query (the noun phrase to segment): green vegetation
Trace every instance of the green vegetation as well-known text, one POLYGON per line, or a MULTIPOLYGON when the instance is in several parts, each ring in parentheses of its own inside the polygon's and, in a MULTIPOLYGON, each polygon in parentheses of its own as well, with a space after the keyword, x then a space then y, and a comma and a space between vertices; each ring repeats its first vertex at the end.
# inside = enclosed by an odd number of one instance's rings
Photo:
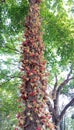
MULTIPOLYGON (((20 70, 21 66, 21 63, 19 62, 21 58, 21 49, 20 49, 22 41, 23 41, 24 37, 23 38, 23 33, 25 29, 24 25, 25 21, 25 16, 26 16, 28 12, 29 4, 28 0, 7 0, 3 2, 2 0, 0 2, 0 123, 1 121, 0 126, 1 130, 13 130, 15 126, 17 123, 16 114, 18 113, 20 104, 19 104, 17 100, 20 95, 19 91, 19 87, 21 83, 21 79, 20 78, 21 74, 20 70)), ((44 55, 47 61, 47 68, 50 72, 49 83, 49 85, 53 86, 54 82, 54 78, 55 74, 57 75, 59 79, 59 84, 65 77, 60 75, 62 72, 67 73, 70 69, 71 64, 72 66, 72 75, 74 75, 74 16, 73 18, 74 14, 73 0, 68 0, 66 4, 63 0, 43 0, 41 6, 42 27, 43 37, 44 42, 45 46, 45 53, 44 55)), ((74 81, 71 81, 62 91, 62 93, 67 94, 67 93, 70 88, 74 90, 74 81)), ((74 124, 72 120, 72 128, 74 124)))

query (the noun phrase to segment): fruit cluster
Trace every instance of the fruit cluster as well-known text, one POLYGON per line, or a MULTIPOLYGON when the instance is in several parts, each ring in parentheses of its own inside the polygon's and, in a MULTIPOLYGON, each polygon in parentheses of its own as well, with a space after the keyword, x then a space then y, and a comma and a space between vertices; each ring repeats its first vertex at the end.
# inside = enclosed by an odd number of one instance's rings
POLYGON ((26 30, 24 35, 25 39, 22 43, 21 49, 22 51, 22 58, 21 63, 22 61, 22 66, 21 71, 23 71, 22 80, 22 84, 20 88, 21 98, 23 102, 25 108, 23 114, 21 114, 19 113, 17 117, 19 120, 19 126, 23 128, 25 130, 43 130, 49 128, 49 129, 53 129, 54 127, 52 123, 50 121, 51 117, 49 112, 47 110, 46 112, 47 105, 46 107, 47 95, 46 91, 47 87, 47 76, 48 78, 46 71, 45 73, 46 67, 46 62, 44 59, 44 49, 42 37, 41 28, 40 10, 39 3, 36 3, 32 5, 31 4, 28 16, 27 15, 25 24, 26 30))

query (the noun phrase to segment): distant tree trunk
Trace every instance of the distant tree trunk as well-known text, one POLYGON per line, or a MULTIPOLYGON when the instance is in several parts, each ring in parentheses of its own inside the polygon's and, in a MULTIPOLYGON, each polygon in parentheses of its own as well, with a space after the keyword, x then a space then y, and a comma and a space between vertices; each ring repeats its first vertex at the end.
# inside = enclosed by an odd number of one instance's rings
POLYGON ((60 122, 60 130, 65 130, 65 118, 63 116, 63 118, 60 122))
MULTIPOLYGON (((59 110, 58 102, 54 103, 54 106, 57 106, 51 109, 52 114, 52 118, 54 125, 55 123, 56 129, 57 130, 61 130, 60 125, 61 122, 65 114, 67 109, 74 103, 74 97, 64 108, 59 115, 59 111, 58 108, 59 110)), ((65 124, 64 125, 64 130, 65 130, 65 124)), ((50 111, 50 107, 49 105, 49 109, 50 111)), ((65 123, 65 119, 64 122, 65 123)), ((53 101, 54 101, 54 100, 53 99, 53 101)), ((57 99, 57 101, 58 101, 58 100, 57 99)))
POLYGON ((63 127, 63 119, 60 123, 60 130, 64 130, 63 127))
POLYGON ((74 77, 71 77, 72 69, 72 67, 68 75, 67 74, 67 78, 58 86, 58 82, 57 77, 55 74, 56 83, 55 81, 54 87, 51 93, 52 100, 53 102, 53 107, 50 101, 48 102, 47 103, 47 104, 49 108, 49 110, 52 114, 52 118, 53 122, 56 127, 56 130, 62 130, 60 128, 60 124, 65 114, 67 109, 74 104, 74 98, 72 98, 70 102, 65 106, 61 112, 59 112, 59 105, 58 104, 59 98, 61 91, 63 88, 69 81, 74 79, 74 77))
POLYGON ((64 119, 64 130, 66 130, 65 127, 65 116, 64 119))
POLYGON ((43 128, 44 126, 46 130, 48 128, 50 128, 52 130, 54 129, 54 127, 52 123, 49 120, 51 117, 49 112, 46 112, 46 105, 47 95, 46 91, 47 83, 47 75, 45 72, 46 66, 46 62, 44 59, 44 49, 41 30, 40 28, 41 26, 40 11, 40 7, 39 7, 41 0, 29 0, 29 5, 30 7, 28 16, 26 18, 25 26, 26 28, 24 36, 26 40, 24 40, 21 47, 22 51, 22 58, 21 63, 22 61, 22 66, 21 71, 23 71, 23 76, 21 77, 22 79, 22 84, 20 88, 21 95, 21 99, 23 103, 23 107, 25 107, 25 108, 24 112, 18 114, 19 126, 22 127, 23 130, 41 130, 45 129, 43 128))

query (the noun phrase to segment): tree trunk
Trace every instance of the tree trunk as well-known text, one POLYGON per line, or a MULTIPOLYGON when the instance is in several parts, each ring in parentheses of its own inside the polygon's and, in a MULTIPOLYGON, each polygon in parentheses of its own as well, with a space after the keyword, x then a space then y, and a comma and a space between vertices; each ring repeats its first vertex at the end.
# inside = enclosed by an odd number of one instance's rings
MULTIPOLYGON (((52 118, 54 125, 55 123, 56 129, 57 130, 61 130, 60 125, 61 121, 63 118, 65 114, 67 109, 71 106, 73 106, 74 102, 74 98, 72 98, 70 102, 66 105, 60 113, 59 112, 59 105, 58 104, 59 98, 61 91, 66 84, 71 80, 74 79, 73 75, 72 77, 70 77, 72 72, 72 67, 70 71, 68 74, 66 79, 58 86, 57 85, 58 83, 57 76, 55 76, 56 80, 55 85, 54 83, 54 87, 52 91, 52 98, 54 106, 53 107, 50 101, 48 102, 47 103, 47 104, 49 108, 49 112, 50 110, 52 114, 52 118)), ((65 130, 65 127, 64 128, 65 130)))
POLYGON ((55 124, 56 128, 54 129, 59 130, 60 130, 60 122, 56 121, 55 124))
POLYGON ((56 130, 60 130, 60 122, 56 116, 52 116, 52 119, 56 127, 55 128, 56 130))
POLYGON ((23 130, 43 130, 43 127, 45 127, 45 129, 50 128, 51 130, 55 127, 53 125, 49 120, 50 117, 51 119, 50 113, 45 111, 46 107, 47 93, 46 95, 47 79, 47 75, 45 72, 46 66, 46 62, 44 59, 44 49, 41 30, 40 28, 41 26, 40 12, 40 8, 39 5, 41 0, 29 0, 30 4, 30 7, 28 17, 27 15, 25 24, 26 30, 24 36, 26 40, 23 41, 21 49, 22 49, 22 58, 21 63, 22 61, 22 66, 21 71, 23 71, 23 76, 21 77, 22 79, 22 84, 20 88, 21 95, 21 99, 23 102, 23 107, 25 107, 25 108, 24 112, 20 113, 19 113, 18 117, 19 121, 19 126, 22 127, 23 130))

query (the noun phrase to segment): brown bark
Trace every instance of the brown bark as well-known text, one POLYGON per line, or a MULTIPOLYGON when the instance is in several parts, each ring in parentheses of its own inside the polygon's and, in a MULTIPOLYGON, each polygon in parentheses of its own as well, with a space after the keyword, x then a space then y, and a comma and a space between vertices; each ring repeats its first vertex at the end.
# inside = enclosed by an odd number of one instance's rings
POLYGON ((56 93, 58 82, 57 75, 55 73, 55 82, 54 87, 52 91, 52 98, 55 99, 56 97, 56 93))
POLYGON ((40 3, 42 1, 40 0, 29 0, 30 5, 31 4, 40 3))
POLYGON ((41 30, 40 28, 41 26, 40 9, 40 1, 42 0, 29 0, 30 4, 30 7, 28 16, 26 18, 25 26, 26 28, 25 33, 24 35, 25 39, 22 44, 21 48, 22 52, 22 58, 21 63, 22 61, 22 66, 21 71, 23 71, 22 80, 22 84, 20 88, 21 97, 22 103, 23 101, 24 112, 20 113, 22 114, 19 113, 18 117, 19 121, 19 126, 22 127, 23 130, 43 130, 43 124, 47 130, 47 128, 50 128, 51 130, 54 128, 53 124, 48 120, 51 118, 50 113, 45 111, 47 96, 46 90, 47 84, 47 75, 45 71, 46 67, 46 62, 44 59, 44 49, 41 30))

